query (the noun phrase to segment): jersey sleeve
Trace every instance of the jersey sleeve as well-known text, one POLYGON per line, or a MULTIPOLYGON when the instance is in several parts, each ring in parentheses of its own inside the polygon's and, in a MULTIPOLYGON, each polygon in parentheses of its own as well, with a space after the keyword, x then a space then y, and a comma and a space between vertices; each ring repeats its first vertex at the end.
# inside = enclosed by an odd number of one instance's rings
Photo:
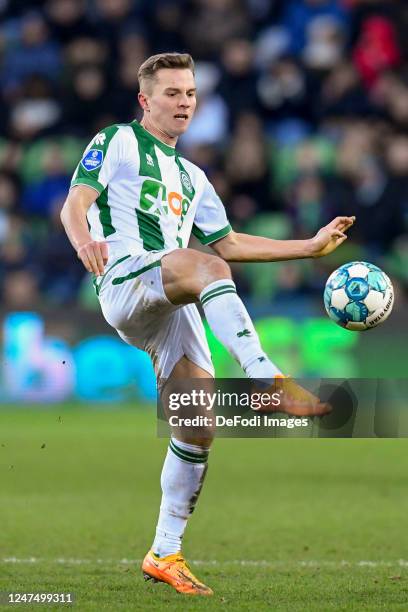
POLYGON ((113 177, 119 165, 121 159, 119 130, 118 126, 110 126, 99 132, 89 144, 85 150, 81 160, 78 165, 74 173, 71 183, 71 187, 81 184, 94 188, 100 195, 104 190, 113 177))
POLYGON ((208 245, 222 238, 232 231, 232 228, 228 221, 224 205, 209 181, 206 179, 206 185, 197 208, 193 224, 192 231, 193 235, 204 245, 208 245))

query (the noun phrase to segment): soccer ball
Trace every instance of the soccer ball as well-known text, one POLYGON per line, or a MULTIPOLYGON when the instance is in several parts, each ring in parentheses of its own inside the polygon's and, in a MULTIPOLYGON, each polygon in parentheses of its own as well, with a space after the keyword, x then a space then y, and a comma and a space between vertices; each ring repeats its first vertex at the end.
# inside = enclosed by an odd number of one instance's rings
POLYGON ((329 317, 337 324, 347 329, 360 331, 370 329, 385 321, 391 313, 394 300, 394 293, 392 283, 386 274, 378 267, 370 263, 357 261, 345 264, 334 271, 327 280, 324 292, 324 304, 329 317))

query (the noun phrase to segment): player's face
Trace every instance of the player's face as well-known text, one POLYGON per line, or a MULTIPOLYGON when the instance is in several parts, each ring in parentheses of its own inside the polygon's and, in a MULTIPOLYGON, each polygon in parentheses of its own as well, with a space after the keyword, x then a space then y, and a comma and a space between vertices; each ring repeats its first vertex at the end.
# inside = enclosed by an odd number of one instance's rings
POLYGON ((156 128, 174 138, 179 136, 187 130, 195 110, 196 104, 196 87, 193 73, 188 69, 169 69, 165 68, 158 71, 149 96, 146 96, 149 107, 150 120, 156 128))

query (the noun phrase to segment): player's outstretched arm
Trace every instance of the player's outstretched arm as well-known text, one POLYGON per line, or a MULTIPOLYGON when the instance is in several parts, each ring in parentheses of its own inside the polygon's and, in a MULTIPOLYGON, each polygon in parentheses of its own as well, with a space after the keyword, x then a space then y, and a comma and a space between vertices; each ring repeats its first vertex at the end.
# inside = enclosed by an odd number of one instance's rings
POLYGON ((85 185, 77 185, 71 189, 65 202, 61 212, 61 220, 70 241, 87 271, 93 273, 97 276, 104 274, 104 267, 108 259, 108 246, 106 242, 99 242, 93 240, 88 229, 87 219, 86 215, 89 208, 97 196, 96 191, 92 188, 85 185))
POLYGON ((235 262, 267 262, 296 259, 321 257, 332 252, 346 240, 347 236, 345 232, 354 224, 355 216, 349 217, 335 217, 328 225, 320 229, 314 237, 306 240, 277 240, 256 236, 232 232, 223 238, 215 242, 211 246, 218 255, 226 261, 235 262))

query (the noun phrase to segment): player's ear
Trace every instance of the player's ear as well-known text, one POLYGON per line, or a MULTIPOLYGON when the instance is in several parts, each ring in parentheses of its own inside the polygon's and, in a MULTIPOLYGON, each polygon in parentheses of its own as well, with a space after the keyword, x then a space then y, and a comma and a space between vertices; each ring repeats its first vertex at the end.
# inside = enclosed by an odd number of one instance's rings
POLYGON ((138 100, 140 105, 145 112, 150 112, 148 97, 142 92, 139 92, 138 95, 138 100))

